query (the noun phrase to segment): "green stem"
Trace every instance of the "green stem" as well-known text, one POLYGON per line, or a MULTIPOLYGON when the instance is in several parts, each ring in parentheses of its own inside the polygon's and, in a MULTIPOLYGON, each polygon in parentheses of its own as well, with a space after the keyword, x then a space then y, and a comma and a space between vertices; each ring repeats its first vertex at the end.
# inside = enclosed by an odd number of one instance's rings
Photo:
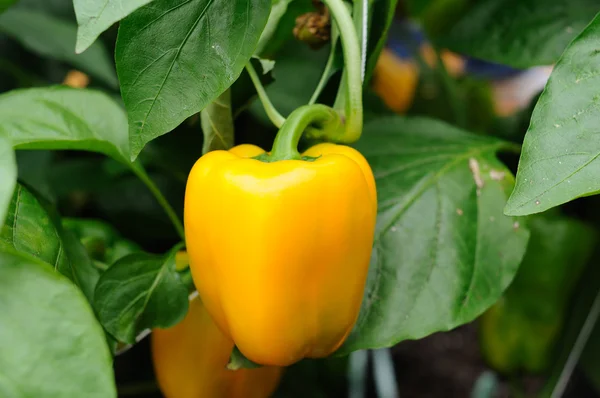
POLYGON ((324 70, 319 82, 309 102, 309 106, 315 104, 328 81, 336 70, 334 67, 335 59, 336 57, 337 43, 339 35, 336 29, 332 27, 331 43, 331 47, 330 52, 327 63, 324 70))
POLYGON ((258 94, 259 98, 268 117, 275 126, 279 128, 283 125, 286 120, 275 108, 271 102, 260 80, 260 79, 250 61, 246 65, 247 71, 258 94))
POLYGON ((345 128, 327 133, 317 130, 310 130, 310 138, 325 138, 331 141, 343 143, 351 143, 357 141, 361 136, 363 119, 362 102, 361 52, 356 30, 348 9, 342 0, 324 0, 324 2, 329 8, 340 34, 344 58, 345 68, 341 84, 346 88, 344 105, 345 112, 345 128))
POLYGON ((150 178, 144 169, 140 164, 135 164, 131 166, 134 173, 144 184, 147 187, 164 210, 171 221, 181 239, 185 241, 185 234, 183 225, 173 209, 156 185, 150 178))
POLYGON ((297 148, 300 139, 305 130, 310 126, 316 127, 321 132, 325 134, 330 134, 340 130, 342 125, 341 119, 338 113, 333 109, 327 106, 319 104, 308 105, 298 108, 291 113, 284 124, 279 131, 275 139, 271 153, 263 160, 270 161, 274 161, 294 159, 302 159, 297 148))

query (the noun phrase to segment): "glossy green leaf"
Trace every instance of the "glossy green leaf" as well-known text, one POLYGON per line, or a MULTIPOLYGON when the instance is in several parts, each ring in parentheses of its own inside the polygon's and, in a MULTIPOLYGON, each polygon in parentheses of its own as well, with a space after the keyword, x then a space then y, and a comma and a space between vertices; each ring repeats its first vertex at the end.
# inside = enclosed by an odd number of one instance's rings
POLYGON ((17 167, 14 152, 11 143, 6 139, 0 137, 0 181, 3 181, 0 185, 0 223, 3 223, 6 216, 7 208, 11 200, 16 183, 17 173, 17 167))
POLYGON ((231 106, 231 90, 228 89, 201 112, 201 121, 204 138, 203 147, 203 154, 213 150, 226 150, 230 148, 234 145, 234 131, 233 118, 231 106))
POLYGON ((30 256, 14 253, 0 252, 0 302, 2 306, 0 313, 0 340, 2 344, 2 354, 0 358, 0 396, 8 398, 39 397, 68 397, 109 398, 117 396, 111 358, 102 329, 95 318, 91 308, 81 293, 70 281, 30 256))
POLYGON ((131 157, 135 158, 147 142, 170 131, 191 115, 200 111, 225 91, 238 77, 253 53, 268 18, 271 0, 157 0, 149 5, 141 8, 122 21, 119 30, 116 51, 117 69, 121 86, 121 92, 128 114, 131 157))
POLYGON ((563 0, 482 0, 466 10, 453 26, 445 31, 439 33, 437 37, 439 44, 445 46, 454 51, 478 58, 519 68, 525 68, 537 65, 548 65, 554 63, 572 40, 589 22, 600 9, 600 4, 594 0, 576 0, 567 2, 563 0))
POLYGON ((76 52, 80 53, 86 50, 97 39, 99 35, 110 27, 114 23, 119 21, 127 16, 137 9, 151 2, 151 0, 72 0, 77 18, 78 28, 77 33, 76 52))
POLYGON ((493 304, 512 281, 525 251, 529 233, 520 220, 502 215, 502 210, 513 182, 513 177, 503 164, 496 159, 495 152, 507 147, 506 143, 495 139, 468 134, 449 125, 429 119, 390 117, 367 123, 357 147, 370 163, 376 179, 378 194, 378 216, 373 254, 360 315, 353 331, 340 350, 341 355, 359 349, 387 347, 405 339, 418 339, 435 332, 448 330, 471 321, 493 304))
POLYGON ((93 151, 105 154, 129 165, 129 153, 126 116, 122 108, 107 95, 99 91, 76 89, 58 86, 57 87, 24 89, 16 90, 0 95, 0 136, 8 137, 16 149, 69 149, 93 151))
POLYGON ((540 97, 533 112, 530 125, 525 137, 519 164, 515 188, 507 204, 505 212, 510 215, 525 215, 540 212, 582 196, 598 192, 600 188, 600 142, 597 138, 598 122, 600 115, 599 99, 597 89, 600 85, 600 74, 598 68, 600 57, 600 17, 596 17, 581 35, 577 37, 565 52, 552 73, 544 91, 540 97))
POLYGON ((59 19, 48 14, 21 8, 13 8, 0 15, 0 31, 9 35, 31 51, 69 63, 85 72, 101 80, 108 85, 114 88, 118 87, 118 83, 113 62, 108 52, 101 42, 96 43, 84 54, 76 55, 75 50, 76 25, 68 21, 59 19))
POLYGON ((48 213, 53 211, 47 204, 43 204, 26 188, 21 185, 17 185, 8 208, 8 213, 4 224, 0 230, 0 250, 14 250, 33 256, 70 279, 79 287, 91 303, 94 289, 100 274, 93 265, 83 246, 71 232, 63 229, 56 214, 48 213))
POLYGON ((120 341, 132 344, 135 340, 136 335, 144 329, 157 327, 166 328, 173 326, 183 319, 187 311, 188 305, 188 292, 176 271, 175 264, 175 255, 180 245, 163 256, 140 253, 132 254, 120 259, 103 273, 96 287, 94 308, 103 326, 111 335, 120 341))

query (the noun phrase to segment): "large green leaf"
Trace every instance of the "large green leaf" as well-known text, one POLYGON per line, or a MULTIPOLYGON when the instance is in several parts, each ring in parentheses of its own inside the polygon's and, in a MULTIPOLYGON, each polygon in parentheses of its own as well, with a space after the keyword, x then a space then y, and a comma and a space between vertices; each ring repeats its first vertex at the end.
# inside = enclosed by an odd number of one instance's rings
POLYGON ((600 111, 598 92, 600 85, 600 75, 598 66, 600 61, 600 17, 596 17, 592 23, 571 44, 557 64, 533 112, 530 125, 525 137, 516 180, 516 185, 505 209, 507 215, 525 215, 540 212, 578 197, 595 193, 600 190, 600 140, 598 140, 600 111))
POLYGON ((112 367, 112 361, 102 329, 95 318, 92 310, 79 290, 65 278, 30 256, 14 253, 0 252, 0 302, 2 306, 0 313, 0 340, 2 344, 2 354, 0 358, 0 396, 8 398, 39 397, 71 397, 108 398, 117 396, 112 367))
POLYGON ((97 38, 100 34, 106 30, 113 24, 124 18, 140 7, 149 3, 153 0, 73 0, 73 3, 79 26, 77 32, 76 52, 80 53, 86 50, 97 38))
POLYGON ((110 86, 116 88, 118 83, 113 62, 108 52, 101 42, 96 43, 84 54, 76 55, 75 50, 76 24, 36 11, 19 8, 13 8, 8 10, 0 16, 0 31, 9 35, 20 42, 27 48, 42 55, 65 61, 99 79, 110 86))
POLYGON ((75 89, 64 87, 50 87, 14 90, 0 96, 0 136, 9 137, 16 149, 71 149, 92 151, 102 153, 129 164, 129 149, 127 133, 127 122, 124 110, 107 95, 98 91, 75 89))
POLYGON ((187 290, 176 271, 175 254, 180 247, 178 246, 165 255, 161 256, 142 253, 137 253, 126 256, 119 260, 103 273, 96 288, 94 307, 103 326, 116 339, 123 342, 134 343, 136 335, 144 329, 156 327, 167 328, 173 326, 183 319, 187 311, 188 305, 188 297, 187 290))
POLYGON ((457 22, 434 37, 440 44, 458 52, 486 60, 521 68, 554 63, 570 42, 589 22, 600 9, 600 4, 594 0, 575 0, 571 1, 557 0, 481 0, 461 15, 457 22))
POLYGON ((201 113, 201 120, 204 137, 203 150, 203 154, 213 150, 226 150, 230 148, 234 145, 234 131, 233 118, 231 106, 231 90, 228 89, 214 101, 205 108, 201 113))
POLYGON ((91 303, 94 289, 99 277, 99 273, 93 265, 83 246, 71 232, 63 229, 59 218, 48 205, 44 206, 29 190, 21 185, 17 185, 8 208, 8 214, 0 232, 0 250, 15 250, 35 257, 70 279, 79 287, 91 303))
POLYGON ((495 139, 469 134, 445 124, 427 119, 409 119, 390 117, 369 122, 357 147, 366 157, 373 169, 377 185, 379 210, 374 247, 367 285, 360 315, 354 330, 339 353, 346 353, 360 349, 390 346, 402 340, 420 338, 434 332, 448 330, 474 319, 495 302, 513 279, 526 248, 529 233, 520 220, 502 215, 502 210, 513 182, 512 174, 495 157, 495 152, 508 145, 495 139))
POLYGON ((149 5, 141 8, 122 21, 119 30, 116 51, 117 69, 121 86, 121 91, 128 113, 131 157, 135 158, 147 142, 170 131, 191 115, 200 111, 221 94, 238 78, 244 66, 252 55, 268 17, 271 4, 270 0, 157 0, 149 5))
POLYGON ((6 216, 6 211, 12 197, 16 182, 17 174, 17 167, 14 152, 10 142, 4 138, 0 137, 0 181, 3 181, 0 185, 0 223, 3 223, 6 216))

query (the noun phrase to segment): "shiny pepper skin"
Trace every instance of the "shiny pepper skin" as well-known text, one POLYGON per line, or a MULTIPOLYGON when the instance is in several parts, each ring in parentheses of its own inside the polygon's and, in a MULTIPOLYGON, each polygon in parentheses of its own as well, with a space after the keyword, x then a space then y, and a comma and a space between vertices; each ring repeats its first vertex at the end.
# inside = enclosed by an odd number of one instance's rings
POLYGON ((194 282, 210 314, 224 333, 232 338, 239 349, 248 359, 263 365, 287 366, 304 358, 326 357, 339 348, 350 332, 357 318, 363 295, 373 241, 377 206, 375 184, 371 169, 362 155, 350 147, 331 144, 318 144, 302 154, 316 160, 283 160, 269 163, 250 158, 265 152, 252 144, 237 146, 228 151, 212 151, 198 160, 189 176, 186 190, 184 219, 187 245, 194 282))
POLYGON ((158 384, 166 398, 267 398, 273 393, 279 382, 283 369, 276 367, 263 367, 255 369, 227 370, 226 366, 234 343, 222 333, 210 318, 200 299, 191 300, 188 314, 182 322, 169 329, 155 329, 151 335, 151 342, 153 361, 158 384))

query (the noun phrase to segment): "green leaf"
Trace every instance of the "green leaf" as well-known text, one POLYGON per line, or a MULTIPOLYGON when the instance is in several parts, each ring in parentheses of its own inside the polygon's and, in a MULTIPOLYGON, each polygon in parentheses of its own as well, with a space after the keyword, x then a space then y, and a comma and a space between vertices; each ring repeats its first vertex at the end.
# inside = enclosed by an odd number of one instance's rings
POLYGON ((0 13, 4 12, 7 9, 19 0, 0 0, 0 13))
POLYGON ((464 12, 455 24, 434 37, 439 44, 457 52, 466 54, 478 58, 519 68, 525 68, 537 65, 548 65, 554 63, 572 40, 589 22, 592 16, 600 10, 600 5, 594 0, 576 0, 568 2, 561 0, 482 0, 464 12))
POLYGON ((91 46, 101 33, 108 29, 109 27, 127 16, 137 9, 151 2, 153 0, 73 0, 73 2, 78 24, 76 48, 76 53, 81 53, 91 46))
POLYGON ((111 335, 120 341, 133 344, 138 333, 147 328, 161 327, 166 328, 173 326, 183 319, 188 309, 188 294, 185 286, 180 279, 175 267, 175 254, 182 247, 179 245, 163 256, 140 253, 132 254, 120 259, 103 273, 96 287, 94 307, 103 326, 111 335))
POLYGON ((518 372, 541 373, 547 370, 552 362, 555 352, 555 344, 565 323, 574 288, 592 254, 597 242, 597 236, 593 228, 575 219, 550 214, 532 217, 528 220, 531 236, 523 261, 513 282, 499 301, 480 318, 480 336, 484 358, 496 370, 504 374, 518 372))
POLYGON ((405 339, 418 339, 435 332, 448 330, 473 320, 495 302, 512 281, 526 248, 529 233, 519 220, 502 215, 502 210, 513 182, 512 174, 495 157, 495 151, 508 147, 506 143, 491 138, 472 135, 440 122, 429 119, 390 117, 368 123, 357 146, 370 163, 376 179, 378 194, 378 216, 372 260, 360 315, 353 331, 338 353, 345 354, 359 349, 387 347, 405 339))
POLYGON ((530 125, 525 137, 519 164, 515 188, 507 204, 505 211, 507 215, 524 215, 538 213, 576 198, 598 192, 600 188, 598 176, 600 172, 600 142, 597 138, 598 127, 597 123, 600 113, 598 90, 600 83, 598 64, 600 60, 600 15, 579 35, 565 52, 552 73, 544 91, 540 97, 533 112, 530 125))
POLYGON ((2 306, 0 313, 0 339, 3 343, 0 363, 0 396, 10 398, 33 397, 75 397, 108 398, 117 396, 112 367, 112 361, 102 329, 96 320, 92 310, 79 290, 62 276, 30 257, 23 254, 0 252, 0 302, 2 306))
POLYGON ((226 150, 230 148, 234 145, 234 128, 232 111, 231 106, 231 90, 227 89, 223 94, 205 108, 201 113, 201 118, 202 130, 204 135, 203 154, 213 150, 226 150))
POLYGON ((121 93, 128 112, 131 158, 135 159, 147 142, 172 130, 188 117, 200 111, 225 91, 239 76, 243 68, 252 55, 267 20, 270 9, 270 0, 156 0, 151 4, 139 9, 121 22, 116 47, 117 70, 121 84, 121 93))
POLYGON ((0 230, 0 250, 13 250, 33 256, 70 279, 79 287, 91 303, 94 289, 99 277, 99 273, 93 265, 84 248, 71 232, 63 230, 60 220, 56 214, 48 214, 53 211, 47 204, 43 205, 28 189, 19 184, 15 190, 8 208, 8 213, 4 224, 0 230))
POLYGON ((98 91, 77 89, 57 86, 53 87, 14 90, 0 96, 0 136, 8 137, 16 149, 68 149, 92 151, 102 153, 129 165, 129 154, 127 132, 127 121, 123 109, 107 95, 98 91))
POLYGON ((18 150, 16 154, 18 169, 18 180, 32 188, 40 195, 51 202, 56 201, 52 187, 49 182, 49 175, 56 153, 52 151, 32 150, 18 150))
POLYGON ((7 208, 11 200, 16 183, 17 173, 17 166, 13 149, 9 141, 4 138, 0 137, 0 181, 3 181, 0 185, 0 223, 4 222, 6 216, 7 208))
POLYGON ((75 50, 76 25, 72 23, 37 11, 18 8, 13 8, 0 15, 0 30, 12 37, 30 50, 43 55, 67 62, 99 79, 111 87, 119 87, 112 59, 102 43, 96 43, 84 54, 76 55, 75 50))
POLYGON ((72 218, 66 218, 62 220, 63 227, 73 233, 80 241, 91 258, 95 261, 98 267, 98 262, 104 265, 103 269, 125 256, 137 252, 142 252, 141 248, 133 242, 123 238, 113 226, 103 221, 94 219, 72 218))

